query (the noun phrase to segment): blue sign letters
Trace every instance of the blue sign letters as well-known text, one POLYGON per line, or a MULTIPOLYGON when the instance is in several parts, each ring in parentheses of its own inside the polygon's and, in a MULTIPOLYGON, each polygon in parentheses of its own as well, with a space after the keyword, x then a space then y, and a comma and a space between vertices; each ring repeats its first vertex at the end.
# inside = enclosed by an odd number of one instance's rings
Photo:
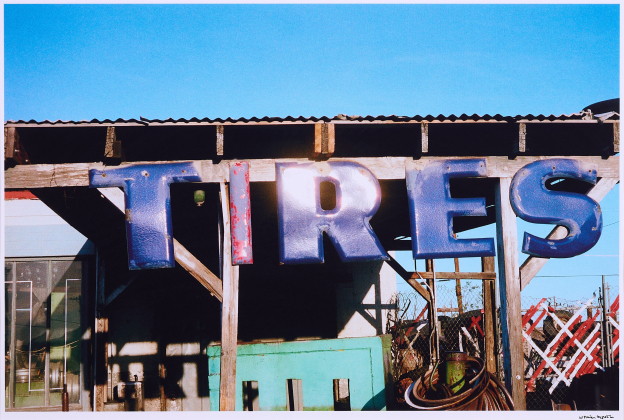
POLYGON ((170 199, 170 183, 181 182, 198 182, 202 179, 191 162, 186 163, 156 164, 136 165, 124 167, 89 171, 90 188, 109 187, 123 187, 125 195, 126 229, 128 247, 129 269, 135 269, 173 267, 175 263, 173 244, 170 199))
POLYGON ((584 194, 548 190, 545 183, 552 178, 573 178, 595 184, 597 180, 596 167, 571 159, 549 159, 528 164, 517 172, 511 183, 510 200, 515 213, 521 218, 532 223, 562 225, 568 229, 568 237, 558 240, 549 240, 540 238, 525 232, 522 251, 533 256, 548 258, 558 257, 559 258, 572 257, 587 251, 596 244, 601 234, 602 226, 602 216, 599 204, 584 194))
POLYGON ((370 226, 369 221, 378 209, 381 198, 380 186, 374 175, 362 165, 351 162, 322 162, 306 164, 286 163, 276 163, 280 262, 285 264, 304 263, 324 263, 322 235, 325 231, 336 248, 341 260, 345 262, 388 259, 387 254, 370 226), (336 191, 336 207, 332 210, 322 210, 320 199, 320 185, 323 181, 334 183, 336 191))
POLYGON ((410 216, 412 243, 412 250, 414 259, 423 259, 490 256, 495 256, 494 242, 492 238, 480 239, 468 239, 458 240, 453 237, 453 217, 464 216, 486 216, 485 198, 467 198, 455 199, 451 198, 449 182, 450 178, 468 177, 483 177, 487 176, 486 164, 484 159, 461 159, 459 160, 442 160, 429 163, 422 169, 406 168, 406 179, 410 216))

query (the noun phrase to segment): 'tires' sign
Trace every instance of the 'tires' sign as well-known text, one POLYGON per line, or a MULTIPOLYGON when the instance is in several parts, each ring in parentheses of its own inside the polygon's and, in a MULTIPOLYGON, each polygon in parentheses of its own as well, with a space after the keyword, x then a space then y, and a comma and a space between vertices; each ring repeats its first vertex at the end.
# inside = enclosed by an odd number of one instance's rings
MULTIPOLYGON (((378 180, 369 169, 356 162, 340 161, 316 163, 276 163, 280 262, 285 264, 320 263, 324 261, 322 233, 326 232, 343 262, 389 259, 369 223, 381 203, 381 192, 378 180), (320 186, 322 182, 332 182, 336 191, 336 207, 326 211, 321 207, 320 186)), ((595 184, 597 180, 596 168, 575 159, 550 159, 536 161, 521 168, 513 178, 509 193, 512 207, 517 216, 531 223, 562 225, 568 229, 568 235, 564 239, 548 240, 524 232, 523 252, 537 257, 562 258, 578 255, 592 248, 599 239, 602 228, 602 216, 599 204, 584 194, 549 190, 546 183, 552 178, 571 178, 595 184)), ((424 168, 406 167, 406 182, 414 259, 495 256, 494 238, 458 239, 453 238, 453 218, 461 216, 486 216, 485 198, 452 198, 450 194, 450 178, 487 177, 486 159, 472 159, 443 159, 430 162, 424 168)), ((173 267, 174 263, 169 185, 175 182, 201 182, 201 175, 191 162, 138 165, 89 171, 90 187, 122 187, 125 193, 126 225, 130 269, 173 267)), ((231 208, 232 244, 243 244, 245 253, 233 253, 233 264, 252 264, 249 188, 249 166, 245 161, 230 166, 231 208), (239 219, 240 212, 246 212, 246 217, 239 219)))

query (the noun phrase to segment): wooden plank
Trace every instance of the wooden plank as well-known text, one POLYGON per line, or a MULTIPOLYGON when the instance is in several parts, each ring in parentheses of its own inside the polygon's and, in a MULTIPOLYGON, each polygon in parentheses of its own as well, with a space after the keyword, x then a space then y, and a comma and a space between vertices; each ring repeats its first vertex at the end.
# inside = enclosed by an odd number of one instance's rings
POLYGON ((216 145, 217 155, 221 157, 224 153, 224 126, 222 125, 217 125, 216 128, 216 145))
MULTIPOLYGON (((496 279, 496 272, 435 272, 435 279, 475 279, 479 280, 486 279, 490 279, 492 280, 496 279)), ((418 272, 416 273, 412 273, 411 278, 413 279, 420 278, 428 280, 429 279, 433 279, 433 272, 418 272)))
MULTIPOLYGON (((215 275, 200 261, 173 237, 174 253, 176 261, 196 279, 214 296, 221 302, 223 301, 223 290, 222 281, 215 275)), ((122 212, 125 213, 124 193, 120 188, 114 187, 110 188, 100 188, 97 190, 122 212)))
MULTIPOLYGON (((496 307, 495 280, 484 279, 483 284, 484 325, 485 360, 487 369, 490 373, 496 374, 497 371, 495 343, 496 307)), ((483 272, 495 272, 495 262, 494 257, 482 257, 481 259, 483 272)))
POLYGON ((223 302, 223 285, 221 280, 215 275, 191 253, 174 238, 173 240, 174 246, 174 252, 176 261, 206 288, 212 296, 216 297, 221 302, 223 302))
POLYGON ((420 283, 413 278, 413 273, 408 272, 389 254, 390 259, 385 262, 402 278, 411 286, 428 302, 431 300, 429 291, 423 287, 420 283))
POLYGON ((220 369, 220 411, 234 411, 236 398, 236 368, 237 346, 238 316, 238 300, 239 266, 233 266, 231 256, 231 235, 228 187, 224 182, 220 184, 224 232, 223 243, 223 292, 220 369))
MULTIPOLYGON (((89 186, 88 169, 103 169, 104 165, 100 163, 78 163, 76 164, 59 164, 21 165, 5 170, 5 189, 20 189, 77 186, 89 186)), ((485 157, 489 177, 499 178, 512 177, 522 167, 534 161, 555 158, 574 159, 596 165, 598 176, 602 178, 619 178, 619 156, 611 156, 607 159, 595 156, 518 156, 513 161, 504 156, 485 157)), ((369 169, 379 180, 405 179, 405 171, 406 165, 410 165, 416 169, 421 169, 430 162, 446 158, 434 157, 423 157, 415 161, 410 157, 376 157, 374 158, 329 158, 329 162, 349 161, 361 164, 369 169)), ((275 182, 275 162, 292 162, 309 163, 309 159, 250 159, 250 182, 275 182)), ((217 165, 208 160, 204 161, 194 161, 202 175, 202 182, 207 183, 228 181, 230 161, 223 160, 217 165)), ((159 161, 157 162, 132 162, 132 164, 147 164, 172 163, 159 161)), ((465 159, 470 157, 448 157, 465 159)), ((123 167, 131 163, 118 166, 123 167)))
POLYGON ((519 137, 518 148, 518 152, 523 153, 527 152, 526 151, 526 123, 520 123, 519 126, 519 137))
MULTIPOLYGON (((459 314, 463 314, 463 303, 461 285, 461 277, 458 275, 456 278, 456 294, 458 305, 459 310, 459 314)), ((455 271, 459 274, 459 259, 454 257, 455 271)), ((454 236, 456 237, 455 233, 454 236)))
POLYGON ((116 136, 115 127, 110 125, 107 129, 104 156, 104 160, 117 159, 122 159, 122 148, 121 141, 118 141, 116 136))
POLYGON ((619 121, 613 123, 614 140, 613 143, 613 152, 615 153, 619 153, 620 151, 620 132, 619 128, 620 126, 619 121))
POLYGON ((522 323, 517 238, 517 231, 516 216, 511 206, 509 194, 511 178, 501 178, 496 186, 495 196, 496 202, 496 212, 497 248, 500 288, 502 337, 503 345, 505 384, 511 394, 516 410, 526 410, 526 402, 524 392, 524 371, 522 323))
POLYGON ((335 125, 332 123, 315 123, 314 146, 314 156, 322 156, 326 158, 330 157, 334 153, 335 149, 335 125))
POLYGON ((5 127, 4 132, 4 157, 5 161, 8 160, 17 164, 29 164, 30 162, 29 158, 24 148, 19 139, 19 135, 17 129, 14 127, 5 127))
MULTIPOLYGON (((520 289, 523 290, 530 282, 534 277, 548 261, 548 258, 543 258, 530 256, 525 261, 520 268, 520 278, 521 284, 520 289)), ((595 201, 600 202, 615 185, 619 182, 619 178, 602 178, 589 192, 587 195, 595 201)), ((547 237, 547 239, 553 240, 564 239, 567 235, 567 229, 562 226, 556 226, 547 237)))
POLYGON ((429 149, 428 132, 428 122, 423 121, 421 124, 421 153, 424 154, 428 153, 429 149))

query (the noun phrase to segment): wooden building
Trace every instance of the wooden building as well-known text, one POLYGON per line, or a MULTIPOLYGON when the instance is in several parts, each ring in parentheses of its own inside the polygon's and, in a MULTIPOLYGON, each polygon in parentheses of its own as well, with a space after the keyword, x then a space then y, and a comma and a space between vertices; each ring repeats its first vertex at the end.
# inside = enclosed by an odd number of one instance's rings
MULTIPOLYGON (((454 233, 497 222, 497 251, 505 360, 504 375, 517 407, 524 409, 522 374, 520 292, 548 259, 531 258, 519 268, 515 216, 509 202, 509 185, 517 170, 532 162, 558 156, 593 164, 599 174, 596 185, 568 179, 558 183, 556 189, 586 194, 598 202, 619 180, 619 114, 611 109, 598 114, 589 110, 570 115, 550 116, 367 116, 228 119, 45 121, 6 121, 4 186, 7 192, 29 191, 94 245, 94 252, 75 253, 79 265, 58 276, 58 284, 80 277, 82 286, 73 295, 80 326, 75 335, 79 345, 72 349, 72 356, 53 357, 55 309, 59 302, 69 306, 70 292, 58 296, 51 282, 39 300, 43 312, 40 365, 43 391, 28 388, 27 393, 44 392, 49 396, 29 404, 16 397, 17 369, 25 366, 15 355, 26 347, 11 316, 7 316, 7 409, 59 409, 58 380, 60 361, 74 360, 80 391, 70 397, 70 410, 100 411, 129 408, 118 402, 140 381, 143 410, 234 410, 237 389, 235 343, 268 343, 379 336, 385 333, 385 322, 391 296, 396 290, 396 272, 429 301, 430 295, 414 274, 406 272, 392 258, 392 251, 411 249, 410 241, 396 239, 411 236, 405 165, 420 166, 439 160, 481 156, 487 164, 487 177, 455 179, 449 184, 452 198, 485 197, 487 216, 455 218, 454 233), (281 162, 335 162, 354 161, 369 169, 379 181, 382 199, 369 223, 391 260, 343 263, 325 234, 324 240, 325 264, 280 264, 275 164, 281 162), (175 268, 129 271, 123 196, 119 188, 89 188, 89 170, 189 160, 200 170, 201 182, 170 184, 175 268), (249 163, 253 264, 231 266, 229 210, 227 197, 230 163, 242 161, 249 163), (221 344, 219 406, 210 397, 208 346, 221 344), (205 191, 205 199, 196 199, 198 190, 205 191)), ((491 283, 495 277, 493 260, 484 259, 484 273, 421 273, 422 278, 477 278, 491 283)), ((7 313, 16 314, 18 275, 5 277, 7 313)), ((19 264, 43 261, 43 255, 20 256, 6 260, 17 273, 19 264)), ((320 200, 335 206, 335 192, 322 190, 320 200)), ((46 256, 48 267, 59 263, 54 253, 46 256)), ((493 334, 492 309, 489 335, 493 334)), ((497 370, 492 359, 487 368, 497 370)))

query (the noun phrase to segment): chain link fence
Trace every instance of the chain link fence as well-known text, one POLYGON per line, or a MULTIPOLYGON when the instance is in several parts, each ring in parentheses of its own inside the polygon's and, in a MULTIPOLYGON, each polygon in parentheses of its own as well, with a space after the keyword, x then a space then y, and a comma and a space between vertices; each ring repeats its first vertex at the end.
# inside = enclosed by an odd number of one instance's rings
MULTIPOLYGON (((525 339, 523 343, 525 381, 527 410, 552 410, 561 404, 567 404, 573 409, 600 409, 600 401, 582 402, 584 396, 579 394, 580 382, 594 380, 594 389, 586 388, 592 395, 600 388, 603 372, 619 370, 619 358, 615 357, 611 362, 605 360, 613 351, 604 344, 606 339, 611 343, 617 340, 617 332, 612 325, 607 331, 606 323, 609 321, 603 317, 603 307, 607 307, 607 311, 619 326, 619 313, 616 302, 619 296, 619 282, 615 276, 603 289, 600 279, 596 279, 596 288, 592 296, 572 300, 559 298, 555 296, 543 297, 522 296, 523 331, 530 337, 532 344, 525 339), (569 322, 578 312, 578 316, 569 322), (588 374, 594 374, 584 378, 588 374)), ((618 398, 609 397, 606 392, 597 392, 605 405, 618 398)))
MULTIPOLYGON (((397 293, 390 302, 398 309, 388 312, 387 333, 393 336, 392 350, 393 372, 395 384, 395 393, 400 409, 403 403, 402 395, 409 384, 433 366, 432 354, 435 347, 434 338, 431 332, 428 306, 427 301, 414 291, 413 293, 397 293)), ((460 280, 460 287, 457 287, 456 280, 437 280, 436 285, 436 294, 440 349, 441 354, 447 351, 463 351, 472 356, 484 358, 483 288, 481 280, 460 280)))
MULTIPOLYGON (((592 359, 582 359, 584 353, 565 332, 560 334, 562 327, 581 309, 580 315, 569 328, 572 336, 584 325, 585 330, 581 331, 577 337, 581 343, 603 337, 602 296, 604 296, 607 309, 615 308, 611 315, 618 326, 620 321, 617 307, 619 295, 618 277, 612 277, 604 291, 599 280, 596 284, 595 296, 591 302, 587 303, 592 296, 569 300, 556 297, 534 297, 522 295, 522 316, 527 319, 524 328, 537 350, 527 340, 523 343, 527 410, 553 410, 556 404, 568 402, 579 392, 571 376, 568 383, 558 378, 556 371, 541 357, 548 350, 549 360, 560 372, 577 370, 577 376, 584 372, 591 373, 604 369, 603 338, 591 349, 600 369, 591 366, 592 359), (528 311, 536 308, 534 315, 526 317, 528 311), (551 311, 542 311, 542 303, 551 311), (550 346, 554 339, 559 341, 550 346)), ((393 372, 398 409, 407 408, 402 397, 409 384, 433 366, 432 354, 435 344, 430 329, 428 302, 416 292, 396 294, 390 302, 398 308, 388 313, 387 332, 393 336, 392 349, 393 372)), ((485 358, 483 298, 483 288, 481 280, 462 280, 458 282, 454 280, 437 280, 436 285, 436 295, 441 355, 446 351, 464 351, 470 355, 485 358)), ((498 377, 504 381, 500 312, 498 308, 496 320, 496 340, 498 377)), ((612 325, 609 339, 612 343, 617 339, 619 332, 612 325)), ((613 369, 619 370, 619 353, 612 359, 613 369)), ((595 409, 586 404, 585 409, 595 409)))

